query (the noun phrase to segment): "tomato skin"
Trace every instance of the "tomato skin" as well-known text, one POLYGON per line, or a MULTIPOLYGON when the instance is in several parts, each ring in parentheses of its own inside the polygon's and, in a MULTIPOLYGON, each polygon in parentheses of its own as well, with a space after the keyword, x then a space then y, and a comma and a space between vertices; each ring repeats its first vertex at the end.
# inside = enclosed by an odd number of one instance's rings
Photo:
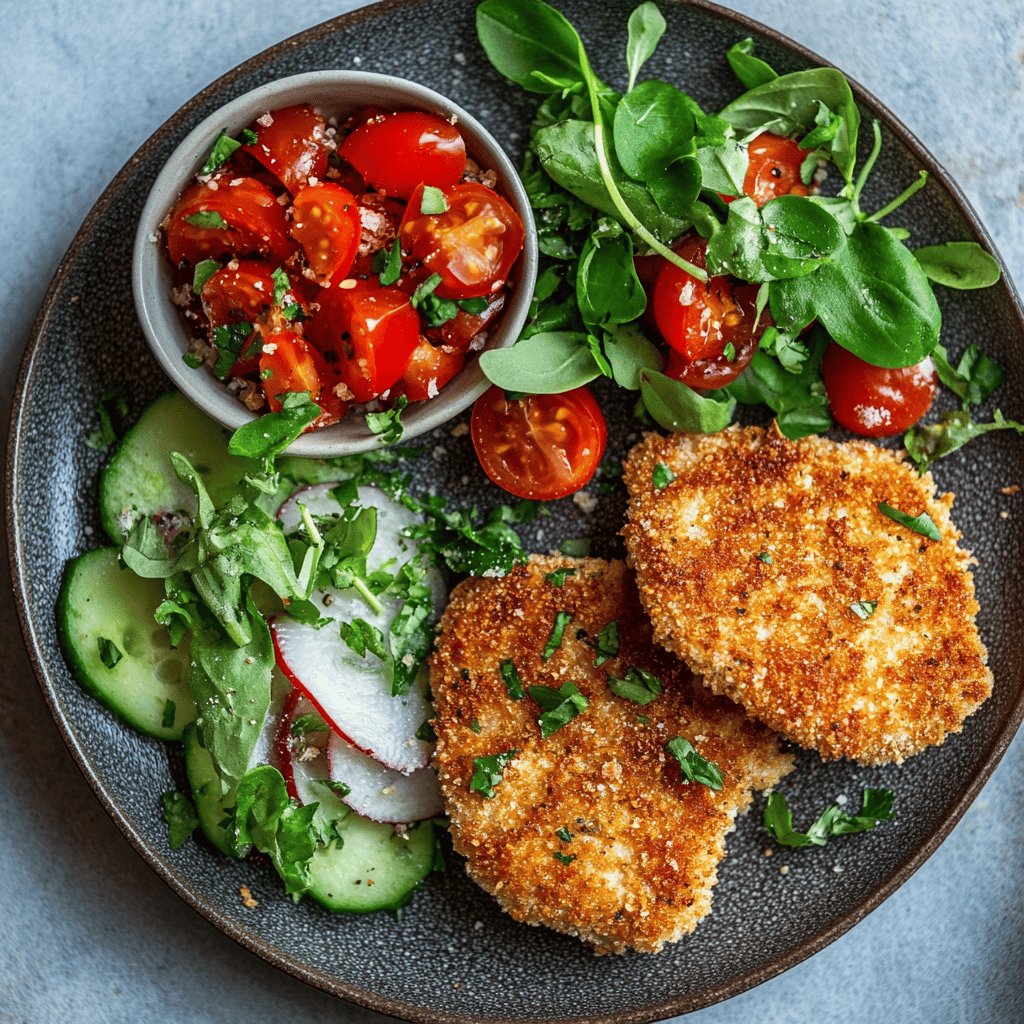
POLYGON ((306 333, 327 359, 337 364, 340 377, 354 401, 366 402, 378 397, 396 384, 401 377, 420 338, 420 321, 406 294, 394 286, 382 287, 373 279, 356 282, 353 288, 341 288, 337 283, 322 292, 319 311, 306 323, 306 333))
POLYGON ((351 164, 374 189, 387 195, 408 199, 419 184, 424 183, 443 188, 458 183, 465 172, 466 158, 465 143, 457 129, 447 121, 435 115, 413 111, 403 111, 371 119, 357 127, 347 136, 338 148, 339 155, 351 164))
POLYGON ((260 381, 271 411, 279 411, 281 407, 279 396, 288 392, 308 392, 315 403, 319 398, 321 389, 320 377, 311 350, 304 340, 293 331, 287 330, 270 335, 265 341, 259 361, 260 381))
POLYGON ((756 137, 748 146, 749 165, 744 182, 744 192, 759 208, 773 199, 786 195, 807 196, 808 190, 801 180, 800 168, 809 151, 801 148, 796 141, 766 132, 756 137))
MULTIPOLYGON (((724 276, 714 277, 704 284, 668 261, 664 261, 654 284, 651 306, 656 326, 671 350, 666 373, 694 388, 709 389, 723 387, 737 377, 754 356, 764 329, 771 321, 767 311, 763 313, 755 333, 757 285, 742 284, 724 276), (725 358, 726 347, 733 345, 733 359, 725 358)), ((702 269, 706 264, 706 241, 695 236, 676 248, 680 256, 702 269)))
POLYGON ((325 183, 304 187, 294 198, 291 232, 293 238, 300 243, 310 268, 320 283, 342 278, 350 271, 359 246, 362 230, 358 204, 351 192, 336 183, 325 183))
MULTIPOLYGON (((486 308, 477 315, 460 309, 455 318, 443 324, 439 329, 443 345, 451 351, 464 352, 472 349, 474 340, 494 322, 504 307, 505 301, 504 292, 491 297, 486 308)), ((482 342, 476 347, 482 347, 482 342)))
POLYGON ((517 401, 508 401, 500 388, 492 387, 475 402, 471 418, 471 437, 482 468, 491 481, 517 497, 541 500, 551 500, 572 494, 590 481, 598 468, 606 446, 607 430, 605 419, 597 403, 587 388, 583 387, 556 395, 532 395, 517 401))
POLYGON ((440 391, 465 365, 465 356, 460 352, 451 351, 441 346, 431 344, 426 338, 421 338, 404 371, 399 385, 410 402, 424 401, 437 396, 440 391))
POLYGON ((321 178, 327 169, 328 152, 325 146, 326 120, 312 105, 302 104, 269 112, 262 117, 270 119, 270 123, 264 126, 258 118, 252 129, 258 134, 256 143, 241 147, 266 168, 292 193, 306 184, 310 177, 321 178))
POLYGON ((274 282, 271 276, 274 267, 261 260, 239 259, 222 268, 211 276, 204 285, 200 296, 204 311, 211 325, 215 326, 246 321, 255 323, 273 302, 274 282))
POLYGON ((284 211, 269 188, 253 178, 233 178, 228 175, 217 175, 207 181, 195 182, 183 193, 166 221, 166 236, 168 252, 173 263, 179 264, 184 261, 194 264, 208 258, 218 258, 225 255, 242 256, 254 253, 283 260, 295 249, 289 237, 284 211), (226 226, 222 228, 202 228, 188 222, 188 218, 204 212, 220 215, 226 226))
POLYGON ((839 425, 853 433, 866 437, 887 437, 902 433, 920 420, 931 406, 937 387, 937 377, 930 356, 914 366, 894 369, 876 367, 862 360, 834 342, 829 342, 822 361, 822 376, 833 415, 839 425))
POLYGON ((467 182, 443 190, 448 208, 444 213, 433 215, 421 213, 422 188, 413 193, 399 230, 403 250, 430 272, 442 276, 435 294, 449 300, 483 297, 502 289, 524 244, 525 234, 521 219, 509 203, 493 190, 475 182, 467 182))

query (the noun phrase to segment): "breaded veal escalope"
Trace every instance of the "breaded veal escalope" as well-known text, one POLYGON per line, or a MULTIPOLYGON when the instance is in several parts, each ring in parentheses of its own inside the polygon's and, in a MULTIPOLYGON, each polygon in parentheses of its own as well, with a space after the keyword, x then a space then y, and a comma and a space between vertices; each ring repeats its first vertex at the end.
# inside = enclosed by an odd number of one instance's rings
POLYGON ((630 496, 625 538, 643 604, 653 624, 655 640, 684 659, 714 692, 728 696, 773 730, 828 759, 848 757, 866 764, 898 762, 957 731, 991 692, 992 678, 974 620, 977 610, 968 554, 958 544, 961 535, 949 518, 953 495, 936 496, 931 474, 921 476, 896 453, 864 441, 835 442, 818 436, 792 442, 762 428, 732 428, 716 435, 649 435, 629 453, 624 477, 630 496), (883 515, 881 501, 913 517, 926 510, 942 538, 936 543, 883 515), (676 477, 660 490, 654 485, 652 473, 663 462, 676 477))
POLYGON ((767 790, 792 768, 791 756, 779 753, 777 737, 745 716, 736 706, 699 686, 678 659, 655 647, 629 571, 622 562, 536 556, 503 578, 472 578, 458 584, 443 618, 430 670, 438 744, 435 758, 455 849, 467 858, 467 872, 517 920, 577 936, 601 952, 654 951, 690 932, 710 910, 712 887, 736 814, 750 805, 753 789, 767 790), (513 701, 499 671, 502 659, 513 659, 524 688, 536 685, 559 687, 570 681, 590 700, 586 711, 543 740, 537 723, 542 710, 529 696, 513 701), (722 791, 683 781, 680 765, 664 748, 676 736, 685 737, 724 773, 722 791), (643 706, 609 692, 606 676, 623 677, 632 664, 647 670, 663 682, 663 695, 643 706), (490 799, 470 788, 474 758, 517 750, 490 799), (620 653, 597 668, 593 640, 613 619, 619 625, 620 653), (573 614, 558 650, 547 661, 541 657, 559 610, 573 614), (559 588, 544 576, 561 566, 574 570, 559 588))

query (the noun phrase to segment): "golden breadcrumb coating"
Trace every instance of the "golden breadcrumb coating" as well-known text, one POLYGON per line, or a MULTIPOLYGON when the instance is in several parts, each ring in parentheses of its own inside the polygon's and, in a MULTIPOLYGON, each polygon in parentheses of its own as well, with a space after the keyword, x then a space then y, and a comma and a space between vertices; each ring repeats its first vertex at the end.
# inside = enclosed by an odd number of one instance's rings
POLYGON ((647 436, 628 456, 624 475, 631 499, 624 536, 644 607, 652 620, 655 640, 684 659, 714 692, 727 695, 780 734, 828 759, 847 757, 869 764, 900 761, 956 732, 991 692, 992 678, 974 620, 977 611, 968 553, 957 545, 961 535, 949 518, 953 495, 936 496, 931 474, 921 476, 896 453, 864 441, 837 442, 814 436, 794 442, 752 426, 711 435, 647 436), (913 517, 926 510, 942 534, 936 543, 881 514, 881 501, 913 517), (668 465, 676 478, 661 490, 653 486, 652 473, 659 462, 668 465))
POLYGON ((678 659, 652 645, 650 625, 639 604, 632 575, 621 562, 537 556, 502 579, 469 578, 456 587, 442 621, 431 669, 438 741, 435 758, 455 849, 467 858, 467 872, 517 920, 578 936, 601 952, 655 951, 693 930, 710 909, 717 868, 736 815, 750 804, 753 789, 769 789, 792 768, 791 756, 779 753, 777 737, 698 684, 678 659), (513 659, 524 688, 574 683, 590 702, 579 716, 543 740, 537 722, 542 709, 528 696, 513 701, 499 671, 502 659, 513 659), (677 735, 690 740, 701 755, 719 765, 725 780, 721 792, 683 780, 679 764, 664 748, 677 735), (633 664, 655 675, 664 685, 663 695, 643 706, 609 692, 606 676, 623 677, 633 664), (475 758, 517 750, 490 799, 470 788, 475 758), (620 653, 597 668, 594 639, 614 619, 619 625, 620 653), (541 656, 559 611, 572 613, 561 644, 548 661, 541 656), (544 576, 561 565, 575 570, 559 588, 544 576))

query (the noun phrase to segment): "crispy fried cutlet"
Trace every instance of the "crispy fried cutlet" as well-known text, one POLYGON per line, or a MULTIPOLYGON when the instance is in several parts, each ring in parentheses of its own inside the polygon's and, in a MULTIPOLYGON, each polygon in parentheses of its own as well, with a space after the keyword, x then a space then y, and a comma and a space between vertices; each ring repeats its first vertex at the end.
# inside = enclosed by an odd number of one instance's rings
POLYGON ((624 539, 656 641, 680 656, 711 689, 742 704, 755 717, 788 738, 829 758, 850 757, 867 764, 899 761, 957 731, 991 691, 992 679, 975 623, 977 609, 968 554, 957 545, 961 535, 949 518, 953 495, 936 496, 931 475, 919 475, 895 453, 865 441, 836 442, 815 436, 791 441, 754 427, 709 435, 648 436, 629 454, 624 475, 631 499, 624 539), (878 509, 882 502, 914 517, 926 510, 942 535, 937 543, 892 520, 878 509), (675 479, 659 490, 652 477, 659 462, 669 467, 675 479))
POLYGON ((736 813, 748 807, 753 791, 771 788, 793 765, 790 756, 779 753, 777 736, 698 684, 678 659, 652 645, 650 625, 638 602, 633 577, 622 562, 535 557, 502 579, 470 578, 456 587, 442 621, 431 671, 438 741, 435 758, 455 849, 467 858, 467 872, 517 920, 575 935, 604 953, 632 948, 652 952, 690 932, 710 910, 712 887, 736 813), (544 739, 537 723, 542 709, 528 696, 513 700, 499 669, 503 660, 513 660, 523 686, 556 687, 572 682, 590 703, 580 715, 544 739), (674 737, 684 737, 725 775, 720 793, 683 778, 679 763, 665 748, 674 737), (663 683, 663 693, 645 706, 611 693, 606 677, 624 678, 631 665, 643 668, 663 683), (515 750, 490 798, 471 788, 475 759, 515 750), (597 637, 614 620, 618 625, 620 652, 598 667, 597 637), (559 647, 546 661, 542 656, 559 612, 572 614, 559 647), (560 588, 545 576, 561 566, 573 570, 560 588))

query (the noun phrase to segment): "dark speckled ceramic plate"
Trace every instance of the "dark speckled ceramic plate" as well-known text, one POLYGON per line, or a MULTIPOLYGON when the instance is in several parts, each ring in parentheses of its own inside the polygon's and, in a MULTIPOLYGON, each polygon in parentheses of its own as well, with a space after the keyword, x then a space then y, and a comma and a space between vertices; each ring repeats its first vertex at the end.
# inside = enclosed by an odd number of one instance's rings
MULTIPOLYGON (((159 815, 158 794, 174 786, 174 765, 165 748, 122 727, 76 686, 62 660, 55 637, 53 606, 65 560, 100 541, 95 482, 103 457, 84 444, 98 394, 114 384, 125 388, 136 412, 165 386, 135 321, 129 278, 132 236, 143 201, 162 163, 191 127, 223 102, 272 78, 320 68, 405 69, 409 76, 453 98, 480 118, 514 155, 523 144, 532 101, 504 84, 479 52, 469 0, 385 2, 317 27, 266 51, 207 88, 157 131, 104 192, 69 250, 44 303, 26 355, 14 415, 8 474, 9 522, 16 592, 28 647, 59 728, 102 803, 143 857, 181 896, 225 932, 278 967, 347 1000, 399 1017, 425 1021, 588 1020, 646 1022, 710 1004, 769 978, 831 942, 889 895, 932 853, 983 785, 1021 719, 1024 654, 1018 612, 1024 601, 1020 554, 1024 518, 1000 519, 999 487, 1024 480, 1024 448, 1017 437, 993 434, 938 467, 939 486, 956 491, 955 517, 976 556, 980 623, 996 678, 995 694, 957 737, 899 767, 865 769, 846 763, 824 765, 808 753, 784 786, 803 821, 842 793, 855 801, 864 785, 894 787, 898 793, 898 818, 873 832, 786 856, 788 875, 762 854, 767 842, 754 813, 731 835, 711 915, 692 936, 656 957, 596 957, 570 938, 517 925, 469 882, 458 863, 431 881, 401 916, 335 917, 309 902, 294 906, 271 871, 257 864, 229 862, 194 842, 172 853, 159 815), (239 885, 249 884, 260 904, 256 913, 241 906, 239 885)), ((663 2, 670 29, 646 74, 677 82, 714 110, 738 91, 723 56, 727 45, 750 33, 767 59, 784 72, 820 63, 815 56, 757 25, 709 5, 663 2)), ((933 182, 898 213, 918 244, 973 237, 990 244, 957 188, 914 138, 871 97, 859 91, 861 105, 885 125, 885 148, 866 201, 880 205, 926 167, 933 182)), ((1007 415, 1024 417, 1024 321, 1012 287, 1004 283, 983 293, 941 293, 947 346, 955 352, 980 337, 1009 371, 999 402, 1007 415)), ((613 82, 621 80, 624 25, 633 1, 560 0, 590 45, 600 75, 613 82)), ((567 536, 594 535, 596 554, 615 554, 623 501, 609 495, 590 518, 569 501, 558 502, 526 540, 541 551, 567 536)), ((456 500, 498 500, 476 469, 467 440, 442 429, 426 439, 435 447, 420 469, 456 500)), ((609 395, 614 456, 621 456, 636 435, 624 405, 609 395)))

